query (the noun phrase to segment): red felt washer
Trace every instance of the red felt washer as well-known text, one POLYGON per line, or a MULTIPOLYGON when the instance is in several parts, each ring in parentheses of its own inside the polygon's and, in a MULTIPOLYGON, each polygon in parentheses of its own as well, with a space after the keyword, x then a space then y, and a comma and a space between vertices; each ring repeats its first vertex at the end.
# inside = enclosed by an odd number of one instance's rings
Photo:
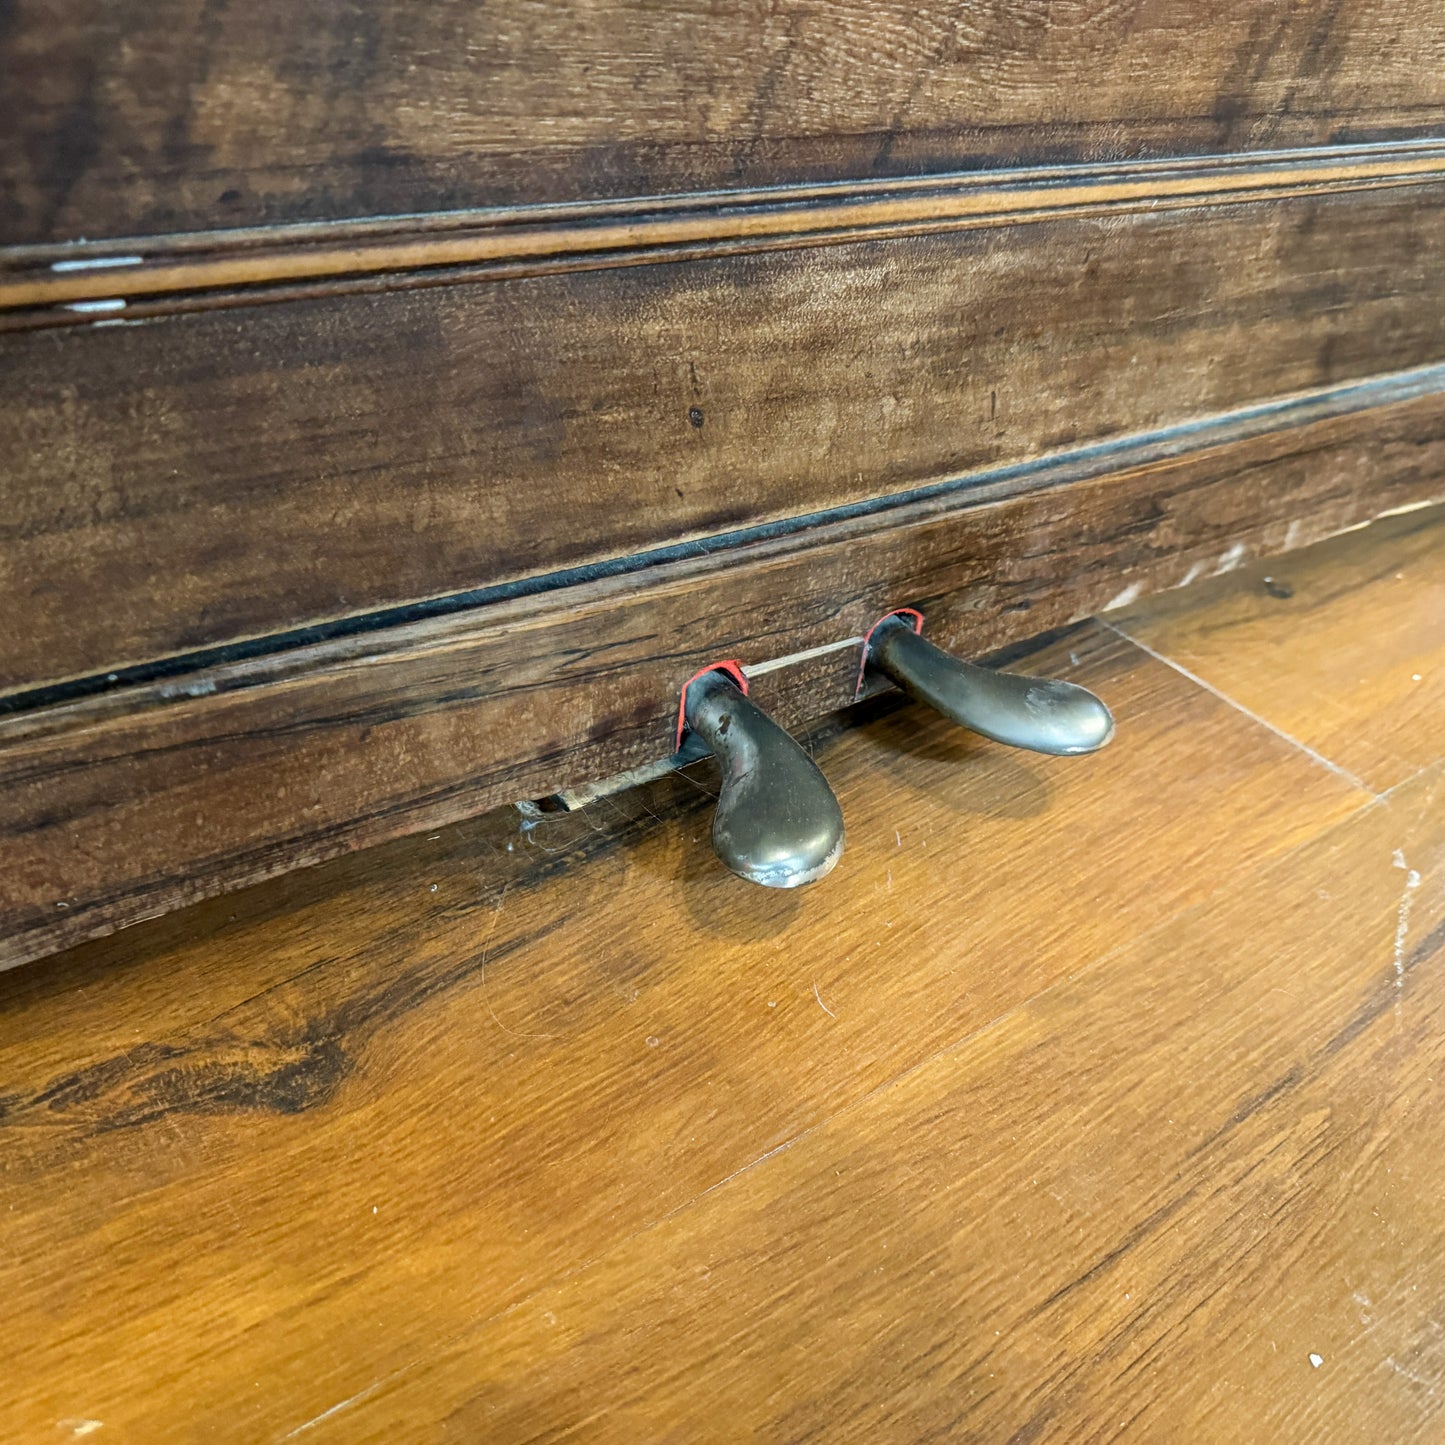
POLYGON ((863 689, 870 640, 875 630, 885 621, 894 616, 904 616, 912 619, 914 632, 921 635, 924 620, 921 612, 911 608, 899 608, 891 611, 878 618, 864 636, 854 697, 855 701, 860 697, 863 689))
POLYGON ((729 675, 745 696, 748 692, 748 681, 739 662, 735 660, 724 660, 711 663, 700 669, 687 680, 682 689, 679 707, 675 744, 675 751, 680 750, 685 729, 685 709, 687 689, 693 682, 711 672, 721 671, 729 675))

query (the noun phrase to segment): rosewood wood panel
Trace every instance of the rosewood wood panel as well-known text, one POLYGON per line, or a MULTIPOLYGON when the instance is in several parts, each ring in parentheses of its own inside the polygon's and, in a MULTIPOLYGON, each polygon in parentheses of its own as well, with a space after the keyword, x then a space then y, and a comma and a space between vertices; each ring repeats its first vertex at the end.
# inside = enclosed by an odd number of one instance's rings
POLYGON ((1439 133, 1445 114, 1445 19, 1430 0, 1334 0, 1329 4, 1220 0, 1215 3, 1016 0, 729 0, 703 7, 680 0, 478 5, 459 0, 417 5, 219 0, 13 0, 0 40, 0 242, 34 242, 510 203, 928 172, 987 164, 1181 154, 1439 133))
POLYGON ((679 687, 698 667, 724 654, 755 663, 842 642, 828 664, 778 669, 759 680, 760 698, 791 724, 849 701, 858 657, 848 642, 893 606, 922 605, 937 640, 976 656, 1118 602, 1327 535, 1378 514, 1445 496, 1445 399, 1434 393, 1391 406, 1323 418, 1101 475, 1048 474, 915 503, 882 526, 871 516, 706 557, 439 619, 10 716, 0 728, 0 959, 18 962, 172 906, 337 853, 647 762, 670 752, 679 687))
POLYGON ((907 491, 920 485, 1305 389, 1439 360, 1445 350, 1445 185, 1439 184, 1160 214, 1086 217, 788 252, 279 304, 7 337, 0 349, 0 435, 4 435, 8 507, 0 525, 0 584, 12 605, 0 642, 0 687, 15 688, 569 567, 907 491))

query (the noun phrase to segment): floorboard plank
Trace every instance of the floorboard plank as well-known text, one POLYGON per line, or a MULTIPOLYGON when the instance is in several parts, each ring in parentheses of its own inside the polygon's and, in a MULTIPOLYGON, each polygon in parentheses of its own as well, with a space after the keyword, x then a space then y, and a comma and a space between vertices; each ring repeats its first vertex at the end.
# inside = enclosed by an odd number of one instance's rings
MULTIPOLYGON (((467 1329, 516 1307, 705 1199, 731 1197, 755 1163, 1036 996, 1371 805, 1371 797, 1168 668, 1092 624, 1049 646, 1028 664, 1096 687, 1117 711, 1119 741, 1092 760, 1029 759, 952 731, 918 708, 886 705, 815 740, 849 821, 849 852, 828 884, 793 895, 746 888, 724 874, 707 848, 708 797, 684 778, 528 826, 507 812, 392 845, 179 914, 0 977, 0 1153, 5 1201, 0 1342, 19 1388, 0 1404, 6 1438, 47 1437, 60 1421, 102 1420, 108 1439, 276 1438, 438 1353, 467 1329)), ((372 1428, 361 1402, 332 1418, 343 1435, 372 1428)), ((422 1408, 402 1435, 441 1434, 444 1416, 422 1408)), ((773 1399, 770 1364, 748 1386, 773 1399)), ((1204 987, 1191 965, 1178 988, 1204 987)))
POLYGON ((1445 971, 1445 768, 1440 768, 1276 862, 1250 882, 1052 990, 819 1127, 704 1199, 387 1381, 316 1437, 386 1440, 426 1412, 456 1438, 758 1438, 1372 1441, 1438 1438, 1445 1372, 1439 1313, 1445 1292, 1445 971))

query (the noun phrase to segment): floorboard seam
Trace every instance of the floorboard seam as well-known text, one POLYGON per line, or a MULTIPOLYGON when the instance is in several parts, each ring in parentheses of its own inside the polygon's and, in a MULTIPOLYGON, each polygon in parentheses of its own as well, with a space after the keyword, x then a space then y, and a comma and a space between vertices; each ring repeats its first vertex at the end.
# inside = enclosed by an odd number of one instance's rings
POLYGON ((1157 651, 1119 625, 1101 616, 1094 619, 1119 637, 1174 671, 1266 730, 1349 784, 1377 799, 1383 795, 1348 770, 1279 727, 1169 656, 1157 651))

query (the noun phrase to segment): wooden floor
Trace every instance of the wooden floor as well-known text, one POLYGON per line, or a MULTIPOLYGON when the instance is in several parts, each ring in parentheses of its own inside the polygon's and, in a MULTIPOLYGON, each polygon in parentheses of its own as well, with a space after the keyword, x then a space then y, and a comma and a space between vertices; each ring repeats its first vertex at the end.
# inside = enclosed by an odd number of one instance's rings
POLYGON ((1052 760, 1006 751, 888 699, 812 738, 847 815, 849 851, 830 881, 795 895, 748 888, 724 874, 709 852, 706 770, 531 823, 511 810, 257 888, 0 977, 0 1437, 7 1441, 662 1439, 1396 1441, 1445 1435, 1445 522, 1423 512, 1076 627, 1026 662, 1096 688, 1117 711, 1117 741, 1094 759, 1052 760))

